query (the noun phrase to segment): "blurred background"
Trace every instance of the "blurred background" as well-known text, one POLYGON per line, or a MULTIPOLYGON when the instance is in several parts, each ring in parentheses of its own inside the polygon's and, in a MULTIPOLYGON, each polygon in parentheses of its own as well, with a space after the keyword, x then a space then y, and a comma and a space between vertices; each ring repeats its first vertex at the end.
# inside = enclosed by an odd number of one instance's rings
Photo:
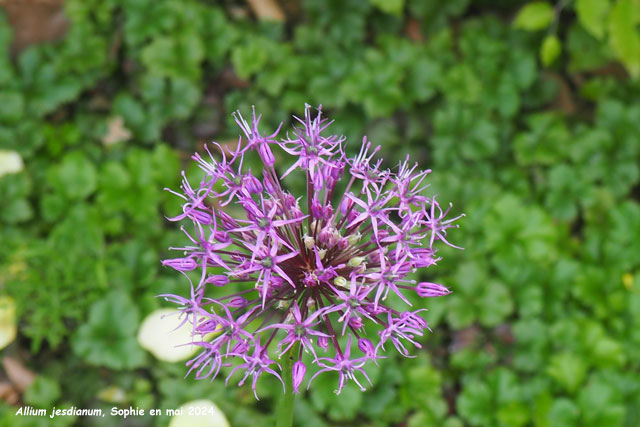
POLYGON ((159 264, 170 246, 184 241, 180 232, 164 218, 179 209, 178 200, 162 188, 178 188, 181 170, 196 174, 188 157, 209 141, 232 142, 239 134, 230 115, 236 108, 247 114, 253 104, 263 115, 264 130, 303 112, 304 104, 321 105, 355 149, 365 134, 382 149, 389 168, 408 153, 424 167, 433 169, 431 184, 441 203, 453 202, 453 214, 467 213, 451 240, 466 250, 441 249, 443 260, 423 277, 450 286, 454 294, 426 303, 430 332, 414 359, 405 359, 392 352, 369 371, 375 386, 363 393, 349 387, 336 397, 337 377, 322 376, 298 399, 295 415, 299 426, 640 426, 640 2, 636 0, 515 1, 461 0, 223 0, 5 0, 0 2, 0 411, 0 425, 166 426, 171 417, 38 418, 13 416, 22 405, 38 408, 175 408, 199 398, 214 401, 234 427, 272 425, 272 405, 281 391, 276 382, 261 379, 256 402, 250 388, 185 378, 184 362, 156 353, 140 331, 144 318, 166 305, 156 294, 186 292, 185 278, 159 264))

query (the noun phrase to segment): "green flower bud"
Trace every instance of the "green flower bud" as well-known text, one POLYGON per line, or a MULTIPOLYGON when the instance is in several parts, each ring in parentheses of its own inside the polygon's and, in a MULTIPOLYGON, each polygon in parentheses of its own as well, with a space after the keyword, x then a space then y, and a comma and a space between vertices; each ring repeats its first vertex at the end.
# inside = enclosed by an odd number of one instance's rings
POLYGON ((303 241, 306 248, 310 250, 315 246, 315 239, 312 237, 305 234, 303 237, 303 241))
POLYGON ((353 246, 357 244, 360 240, 362 236, 361 235, 359 232, 354 233, 356 234, 352 234, 348 236, 347 235, 347 240, 351 246, 353 246))
POLYGON ((352 257, 347 263, 348 266, 351 267, 357 267, 361 265, 365 259, 364 257, 352 257))
POLYGON ((340 276, 339 276, 334 279, 334 283, 335 285, 340 287, 347 288, 348 286, 348 282, 344 277, 340 276))

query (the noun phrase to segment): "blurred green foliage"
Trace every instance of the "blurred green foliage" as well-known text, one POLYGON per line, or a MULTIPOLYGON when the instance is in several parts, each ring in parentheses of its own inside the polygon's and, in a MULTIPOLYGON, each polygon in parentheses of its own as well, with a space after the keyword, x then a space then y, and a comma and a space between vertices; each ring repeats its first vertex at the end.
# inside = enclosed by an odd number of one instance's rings
MULTIPOLYGON (((467 215, 454 239, 465 251, 443 250, 444 259, 429 278, 450 285, 453 295, 429 303, 427 318, 434 329, 415 359, 402 360, 391 352, 369 371, 375 386, 363 394, 348 387, 336 398, 334 377, 319 377, 296 406, 296 418, 302 426, 346 425, 473 426, 635 426, 640 424, 640 63, 640 3, 635 0, 518 1, 344 0, 286 2, 287 22, 256 22, 245 3, 184 0, 67 0, 64 9, 72 24, 62 41, 33 45, 14 58, 9 54, 13 31, 0 12, 0 148, 21 153, 26 170, 0 178, 0 290, 16 298, 20 319, 20 339, 4 352, 29 349, 28 366, 39 375, 22 400, 35 407, 95 407, 128 406, 175 408, 190 399, 213 398, 234 425, 268 425, 279 385, 266 379, 260 381, 258 403, 249 389, 184 379, 185 367, 155 361, 138 347, 134 337, 141 318, 162 304, 156 294, 184 291, 184 282, 158 264, 179 235, 162 217, 176 212, 179 200, 162 189, 177 188, 184 160, 206 140, 231 141, 238 135, 229 113, 255 105, 268 127, 301 113, 304 103, 321 104, 336 121, 333 127, 356 145, 364 134, 381 145, 389 167, 407 154, 432 170, 432 189, 467 215), (100 393, 111 386, 125 392, 121 399, 111 402, 100 393)), ((13 408, 0 403, 0 426, 35 425, 39 420, 13 417, 13 408)), ((120 425, 118 418, 97 419, 57 418, 59 425, 120 425)), ((167 418, 142 417, 134 425, 167 425, 167 418)))

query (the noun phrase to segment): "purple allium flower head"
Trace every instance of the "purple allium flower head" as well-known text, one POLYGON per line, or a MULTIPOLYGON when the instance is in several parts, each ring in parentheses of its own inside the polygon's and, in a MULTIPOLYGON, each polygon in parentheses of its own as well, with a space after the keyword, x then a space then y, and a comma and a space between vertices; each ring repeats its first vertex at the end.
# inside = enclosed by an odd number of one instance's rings
POLYGON ((163 295, 169 301, 179 305, 185 322, 192 324, 193 344, 203 350, 186 365, 198 378, 215 377, 223 366, 232 367, 227 380, 241 370, 240 386, 250 377, 255 394, 257 380, 265 372, 280 379, 281 365, 272 359, 286 353, 294 358, 292 374, 295 392, 303 382, 309 362, 302 362, 303 353, 308 353, 317 367, 309 382, 321 373, 335 371, 339 374, 338 393, 350 379, 364 391, 362 377, 370 383, 363 366, 368 362, 376 363, 388 341, 404 356, 411 357, 407 344, 420 348, 419 339, 429 327, 420 314, 425 309, 400 311, 388 305, 388 297, 410 308, 409 294, 432 298, 450 293, 445 286, 406 279, 409 273, 435 265, 438 242, 457 248, 447 240, 447 232, 459 217, 447 218, 451 206, 443 210, 434 197, 424 196, 425 180, 430 171, 422 171, 407 158, 392 169, 383 169, 383 160, 374 158, 380 149, 364 138, 356 156, 347 157, 344 138, 325 134, 331 123, 322 117, 320 106, 315 117, 307 104, 304 119, 297 118, 297 126, 283 138, 278 138, 279 128, 274 133, 261 133, 255 110, 250 124, 238 112, 234 116, 244 135, 232 151, 215 143, 217 155, 206 149, 208 157, 192 156, 206 176, 194 188, 183 174, 182 192, 171 192, 184 199, 182 213, 169 220, 190 222, 182 228, 191 243, 178 249, 183 255, 162 262, 186 276, 191 284, 190 297, 163 295), (291 194, 281 179, 296 172, 306 176, 306 195, 291 194), (242 165, 252 153, 263 163, 261 177, 242 165), (281 175, 276 168, 276 158, 283 153, 294 157, 281 175), (366 336, 365 324, 378 328, 378 336, 366 336))

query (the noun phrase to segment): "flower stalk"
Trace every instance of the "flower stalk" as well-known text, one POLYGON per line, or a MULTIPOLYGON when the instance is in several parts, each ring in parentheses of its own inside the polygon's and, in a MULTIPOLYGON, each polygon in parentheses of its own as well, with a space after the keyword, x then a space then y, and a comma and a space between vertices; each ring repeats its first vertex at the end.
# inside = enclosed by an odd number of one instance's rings
POLYGON ((294 365, 300 349, 298 342, 285 353, 283 364, 283 377, 285 390, 283 395, 280 398, 276 411, 276 427, 291 427, 293 423, 293 415, 296 391, 294 388, 294 365))

